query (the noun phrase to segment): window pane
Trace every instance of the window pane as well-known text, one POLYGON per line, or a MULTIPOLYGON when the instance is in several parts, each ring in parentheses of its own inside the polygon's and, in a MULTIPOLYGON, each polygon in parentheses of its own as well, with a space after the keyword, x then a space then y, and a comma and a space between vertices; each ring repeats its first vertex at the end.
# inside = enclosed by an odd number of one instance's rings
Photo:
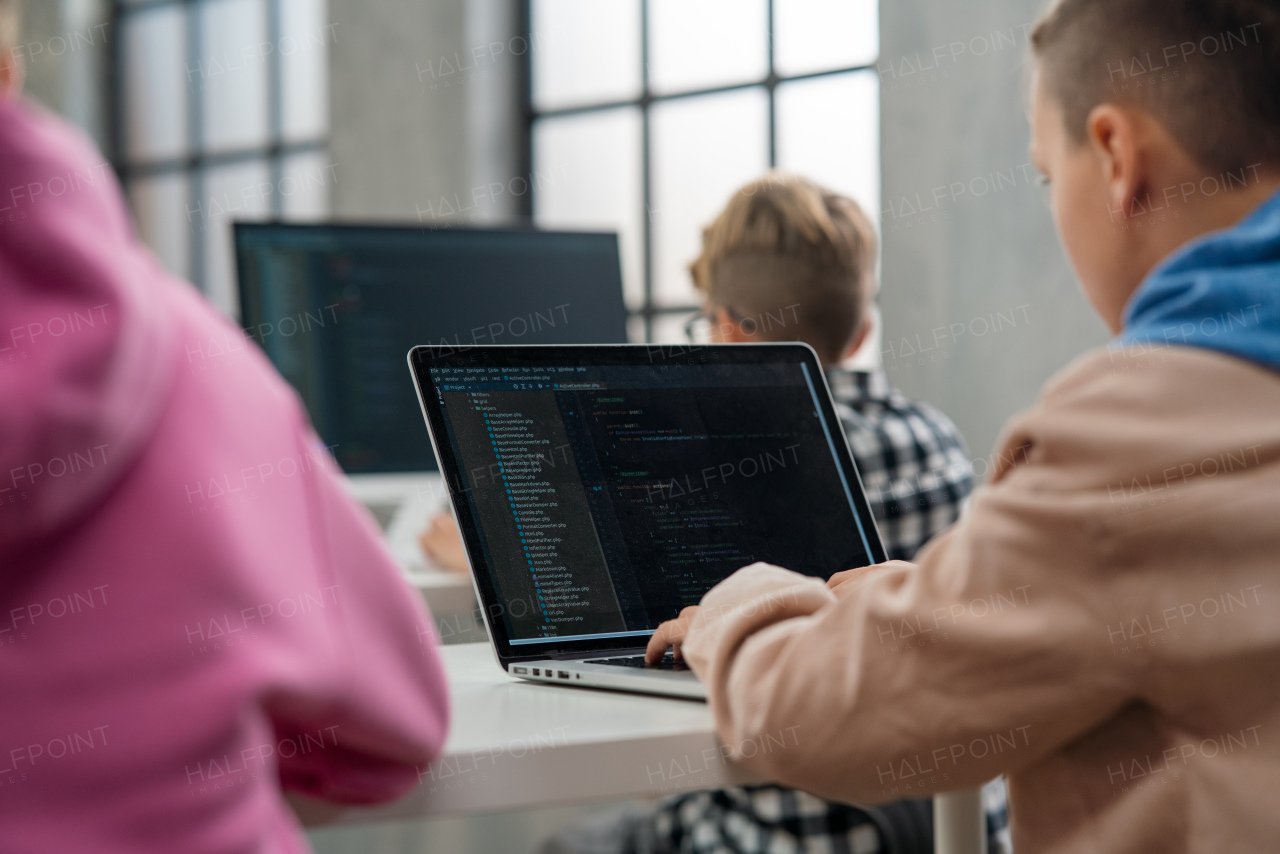
POLYGON ((202 95, 202 128, 204 148, 213 151, 264 145, 267 139, 267 91, 268 57, 272 46, 267 40, 264 0, 206 0, 200 6, 202 35, 198 82, 202 95))
POLYGON ((629 343, 646 343, 645 329, 642 316, 632 315, 627 318, 627 334, 629 343))
POLYGON ((650 48, 649 67, 651 89, 660 93, 687 91, 692 89, 763 80, 768 71, 767 8, 765 0, 650 0, 650 48))
MULTIPOLYGON (((535 0, 532 4, 532 79, 534 104, 541 110, 580 104, 605 102, 634 98, 640 93, 640 17, 638 0, 535 0)), ((512 50, 520 50, 518 42, 512 50)))
POLYGON ((781 169, 803 175, 856 200, 873 220, 878 220, 880 208, 879 137, 879 100, 878 77, 873 70, 781 84, 776 91, 778 163, 781 169))
POLYGON ((329 47, 336 35, 336 25, 326 22, 323 0, 280 0, 281 33, 275 45, 281 67, 281 117, 283 138, 290 141, 315 138, 324 135, 328 122, 327 79, 327 56, 329 47))
POLYGON ((268 212, 272 186, 265 159, 213 168, 206 171, 199 215, 203 226, 204 276, 204 291, 215 306, 228 315, 238 316, 234 259, 231 238, 231 222, 238 220, 260 219, 268 212))
POLYGON ((337 165, 332 163, 326 152, 311 152, 283 157, 282 176, 273 189, 278 195, 284 217, 293 220, 319 220, 325 217, 329 209, 329 194, 336 179, 337 165))
POLYGON ((188 75, 198 78, 198 69, 187 66, 186 45, 186 19, 184 6, 174 5, 133 13, 124 18, 122 51, 124 86, 126 154, 132 161, 181 156, 187 151, 187 97, 188 75))
POLYGON ((652 111, 653 153, 654 301, 663 304, 697 304, 687 266, 700 251, 701 229, 721 210, 734 190, 768 170, 767 95, 762 87, 723 94, 656 103, 652 111))
POLYGON ((639 307, 643 302, 641 123, 638 109, 622 108, 586 114, 539 120, 533 132, 535 223, 544 228, 612 230, 619 232, 624 286, 629 306, 639 307))
POLYGON ((191 235, 199 220, 199 212, 191 210, 189 203, 189 183, 184 172, 135 179, 131 183, 129 193, 139 233, 142 239, 156 255, 167 270, 177 276, 184 278, 189 277, 189 260, 191 235))
POLYGON ((780 75, 793 75, 875 63, 879 51, 878 28, 878 0, 775 0, 775 67, 780 75))

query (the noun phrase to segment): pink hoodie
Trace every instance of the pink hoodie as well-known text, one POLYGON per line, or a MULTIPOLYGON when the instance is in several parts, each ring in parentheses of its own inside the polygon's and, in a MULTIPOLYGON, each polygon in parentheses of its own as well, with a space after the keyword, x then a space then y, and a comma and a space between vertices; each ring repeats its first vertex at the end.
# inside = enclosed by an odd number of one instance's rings
POLYGON ((275 852, 307 850, 306 841, 281 794, 282 787, 336 802, 363 803, 391 799, 411 788, 444 741, 448 716, 445 686, 429 615, 398 574, 367 514, 344 492, 337 469, 309 426, 298 399, 236 327, 216 315, 189 286, 168 276, 134 237, 113 175, 88 143, 59 121, 21 102, 0 105, 0 852, 275 852))

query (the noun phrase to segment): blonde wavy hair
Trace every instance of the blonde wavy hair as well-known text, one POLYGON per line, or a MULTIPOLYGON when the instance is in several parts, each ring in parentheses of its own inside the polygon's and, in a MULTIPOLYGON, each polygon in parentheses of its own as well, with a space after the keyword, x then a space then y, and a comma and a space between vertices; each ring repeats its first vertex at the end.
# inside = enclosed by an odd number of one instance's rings
POLYGON ((753 320, 755 331, 767 341, 799 340, 811 345, 826 362, 838 361, 859 334, 873 292, 878 241, 871 221, 856 202, 798 176, 773 171, 737 190, 721 213, 703 231, 702 254, 689 266, 695 285, 710 305, 753 320))

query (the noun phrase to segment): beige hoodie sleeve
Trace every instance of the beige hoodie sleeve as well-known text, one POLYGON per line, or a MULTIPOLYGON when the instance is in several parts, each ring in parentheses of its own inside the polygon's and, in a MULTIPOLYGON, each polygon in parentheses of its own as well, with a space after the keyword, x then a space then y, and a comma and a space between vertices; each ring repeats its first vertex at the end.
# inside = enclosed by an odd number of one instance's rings
POLYGON ((719 734, 734 756, 770 779, 837 800, 873 803, 979 783, 1054 750, 1080 732, 1111 716, 1124 701, 1125 680, 1085 664, 1106 655, 1104 635, 1099 639, 1081 601, 1023 569, 1044 560, 1053 543, 1034 550, 1020 530, 1030 520, 1005 520, 1010 508, 988 493, 975 502, 972 518, 925 552, 921 565, 886 564, 834 594, 818 580, 759 563, 744 569, 706 595, 683 652, 708 687, 719 734), (1009 571, 999 576, 975 568, 996 551, 1009 571), (1007 527, 999 543, 973 541, 971 530, 1007 527))
POLYGON ((1049 757, 1139 698, 1145 655, 1117 656, 1114 627, 1128 614, 1161 613, 1155 599, 1184 578, 1177 566, 1199 539, 1193 522, 1170 520, 1169 507, 1117 513, 1117 484, 1163 472, 1182 514, 1193 509, 1196 482, 1169 482, 1168 468, 1203 454, 1206 438, 1246 447, 1261 425, 1242 422, 1207 429, 1190 416, 1237 390, 1212 388, 1222 380, 1196 362, 1127 372, 1114 369, 1106 353, 1094 353, 1063 372, 1032 411, 1013 422, 998 448, 993 478, 975 493, 969 514, 920 553, 919 564, 886 564, 832 593, 819 581, 759 563, 741 570, 705 595, 683 652, 707 686, 720 737, 734 757, 770 779, 837 800, 871 803, 973 785, 1049 757), (1168 573, 1155 585, 1151 572, 1168 573))

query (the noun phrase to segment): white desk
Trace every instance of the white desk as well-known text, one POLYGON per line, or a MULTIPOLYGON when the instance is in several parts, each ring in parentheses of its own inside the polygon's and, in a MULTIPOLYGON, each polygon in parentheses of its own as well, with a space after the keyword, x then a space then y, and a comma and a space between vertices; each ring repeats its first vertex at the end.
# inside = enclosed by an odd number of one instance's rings
POLYGON ((708 707, 701 702, 530 683, 507 676, 497 664, 487 643, 443 647, 440 651, 446 667, 452 696, 453 721, 443 756, 420 772, 421 786, 396 804, 372 809, 347 810, 338 821, 344 823, 528 808, 597 800, 619 800, 757 782, 738 766, 723 762, 708 707))
POLYGON ((445 644, 484 642, 487 646, 487 634, 470 579, 456 574, 440 572, 429 574, 424 573, 408 577, 410 583, 421 593, 430 611, 439 636, 445 644))
MULTIPOLYGON (((345 810, 335 821, 345 824, 394 819, 523 809, 600 800, 623 800, 761 782, 740 766, 724 761, 708 706, 700 702, 531 683, 509 677, 498 665, 487 642, 441 647, 452 700, 452 725, 443 755, 420 773, 420 787, 390 806, 345 810)), ((985 823, 977 791, 952 793, 935 797, 935 845, 939 854, 982 854, 985 850, 985 823)))

